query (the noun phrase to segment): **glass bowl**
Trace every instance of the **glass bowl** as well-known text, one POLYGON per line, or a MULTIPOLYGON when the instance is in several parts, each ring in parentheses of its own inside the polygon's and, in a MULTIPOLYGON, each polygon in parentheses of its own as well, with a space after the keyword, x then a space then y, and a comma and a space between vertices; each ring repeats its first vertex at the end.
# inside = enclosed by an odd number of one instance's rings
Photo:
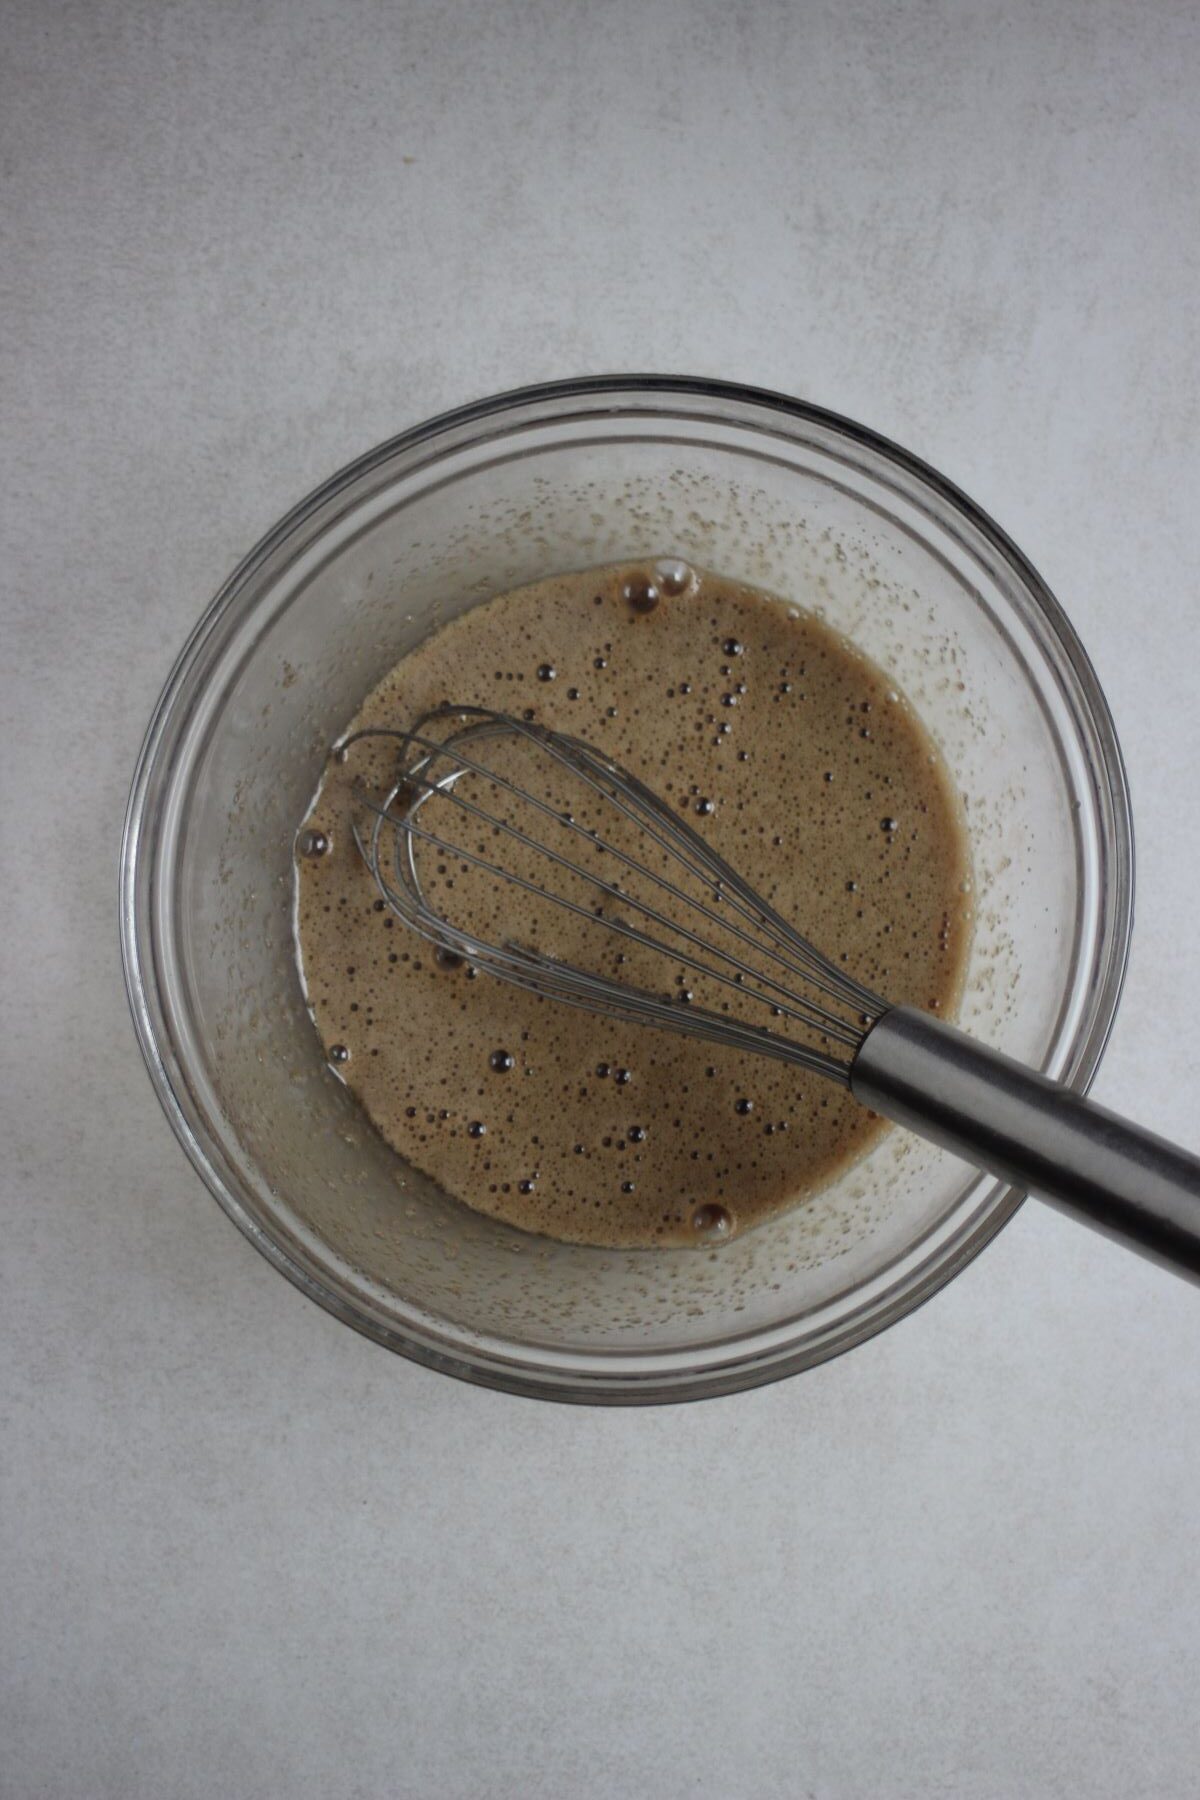
POLYGON ((959 1022, 999 1048, 1082 1089, 1092 1077, 1118 1002, 1132 917, 1132 839, 1125 781, 1110 714, 1089 662, 1061 609, 1020 552, 970 500, 909 454, 845 419, 785 397, 705 380, 632 376, 573 380, 487 399, 408 431, 344 469, 275 527, 232 575, 185 645, 151 721, 133 783, 122 847, 121 925, 125 971, 136 1028, 159 1097, 186 1151, 219 1202, 251 1241, 304 1292, 378 1342, 450 1374, 528 1394, 592 1403, 666 1401, 730 1392, 803 1369, 850 1347, 910 1311, 962 1267, 1014 1213, 1021 1195, 897 1129, 812 1202, 717 1249, 613 1252, 546 1241, 471 1213, 390 1151, 328 1067, 301 997, 292 937, 294 839, 332 741, 388 666, 445 620, 513 586, 559 571, 630 559, 678 555, 822 612, 896 678, 938 740, 964 796, 974 859, 977 925, 959 1022))

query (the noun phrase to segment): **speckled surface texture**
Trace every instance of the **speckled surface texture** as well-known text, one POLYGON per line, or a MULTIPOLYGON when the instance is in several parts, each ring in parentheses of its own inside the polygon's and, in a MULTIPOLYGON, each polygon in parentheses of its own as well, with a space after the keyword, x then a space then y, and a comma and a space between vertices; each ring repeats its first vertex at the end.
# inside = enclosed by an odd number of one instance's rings
POLYGON ((1068 606, 1108 692, 1128 760, 1139 839, 1139 910, 1127 996, 1095 1092, 1167 1134, 1195 1138, 1197 642, 1197 337, 1200 25, 1192 6, 484 6, 6 4, 0 112, 5 201, 0 669, 8 894, 0 1080, 3 1131, 0 1794, 18 1800, 604 1797, 1182 1797, 1194 1792, 1200 1600, 1193 1514, 1200 1467, 1200 1295, 1031 1203, 976 1264, 920 1313, 841 1360, 779 1386, 690 1408, 578 1412, 466 1388, 388 1356, 306 1302, 232 1229, 189 1170, 153 1098, 127 1020, 116 941, 115 854, 128 780, 146 720, 179 644, 238 556, 308 488, 368 445, 446 406, 529 380, 637 365, 729 377, 799 393, 869 422, 943 468, 1010 530, 1068 606))

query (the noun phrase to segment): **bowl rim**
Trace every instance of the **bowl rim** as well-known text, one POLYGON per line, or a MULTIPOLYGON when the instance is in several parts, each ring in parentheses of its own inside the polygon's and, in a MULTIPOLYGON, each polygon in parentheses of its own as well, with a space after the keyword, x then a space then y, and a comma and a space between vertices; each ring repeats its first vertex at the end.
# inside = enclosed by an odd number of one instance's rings
POLYGON ((912 1313, 972 1261, 1018 1211, 1025 1194, 998 1183, 991 1204, 948 1252, 923 1269, 910 1286, 866 1320, 854 1320, 829 1344, 759 1349, 710 1367, 648 1375, 621 1371, 619 1355, 603 1377, 557 1372, 493 1354, 475 1362, 468 1351, 450 1353, 413 1331, 378 1322, 323 1282, 262 1228, 216 1165, 216 1147, 202 1144, 176 1092, 151 1001, 157 982, 142 940, 137 890, 151 782, 175 709, 206 643, 262 564, 293 534, 347 489, 398 455, 444 437, 490 422, 507 411, 623 397, 702 401, 756 408, 827 430, 898 467, 960 515, 1016 575, 1076 683, 1075 708, 1082 704, 1100 753, 1092 775, 1108 803, 1107 883, 1100 915, 1108 922, 1107 956, 1096 969, 1094 991, 1077 1039, 1071 1042, 1062 1079, 1081 1093, 1090 1087, 1114 1025, 1127 970, 1134 915, 1134 839, 1127 775, 1111 711, 1090 658, 1061 604, 1012 538, 960 488, 903 446, 836 411, 769 389, 714 378, 652 373, 612 373, 566 378, 506 390, 432 416, 380 443, 345 465, 286 512, 239 561, 189 632, 155 705, 135 765, 121 833, 119 915, 122 969, 135 1032, 155 1093, 185 1153, 223 1210, 266 1258, 309 1298, 368 1338, 423 1365, 474 1384, 532 1397, 584 1404, 677 1404, 752 1388, 831 1360, 912 1313))

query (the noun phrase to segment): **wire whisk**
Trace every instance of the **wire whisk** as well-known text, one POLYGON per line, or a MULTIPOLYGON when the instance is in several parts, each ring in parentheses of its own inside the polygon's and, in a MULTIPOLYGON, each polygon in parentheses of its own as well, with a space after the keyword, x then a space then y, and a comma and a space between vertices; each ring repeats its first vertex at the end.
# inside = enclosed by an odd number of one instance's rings
POLYGON ((441 953, 550 1000, 788 1062, 844 1085, 861 1103, 1192 1277, 1200 1280, 1200 1160, 915 1008, 890 1005, 802 935, 667 801, 599 748, 534 721, 475 706, 448 705, 423 715, 410 729, 372 728, 343 741, 343 753, 362 740, 395 741, 397 766, 381 792, 358 788, 354 838, 387 907, 441 953), (519 918, 519 924, 495 933, 500 918, 519 918))

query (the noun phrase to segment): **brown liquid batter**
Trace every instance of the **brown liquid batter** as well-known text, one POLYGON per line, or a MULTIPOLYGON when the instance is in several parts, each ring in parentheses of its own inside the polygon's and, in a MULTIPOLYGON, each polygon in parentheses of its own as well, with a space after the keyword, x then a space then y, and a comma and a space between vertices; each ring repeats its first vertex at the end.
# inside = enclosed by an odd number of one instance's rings
MULTIPOLYGON (((446 699, 525 715, 594 743, 643 778, 811 940, 886 998, 952 1014, 958 1000, 970 938, 967 844, 949 774, 922 725, 883 673, 821 621, 756 590, 695 570, 658 583, 658 603, 639 607, 651 568, 633 565, 558 577, 500 597, 449 624, 399 663, 367 699, 351 727, 405 726, 446 699)), ((319 853, 298 856, 298 938, 308 1002, 331 1061, 392 1147, 467 1205, 538 1234, 614 1247, 693 1243, 735 1233, 811 1195, 873 1143, 884 1125, 820 1075, 671 1033, 599 1019, 445 962, 387 911, 350 835, 356 783, 385 791, 395 773, 395 746, 374 739, 329 764, 304 832, 318 834, 319 853)), ((492 907, 494 940, 523 916, 510 888, 492 907)), ((443 911, 451 896, 426 889, 443 911)))

